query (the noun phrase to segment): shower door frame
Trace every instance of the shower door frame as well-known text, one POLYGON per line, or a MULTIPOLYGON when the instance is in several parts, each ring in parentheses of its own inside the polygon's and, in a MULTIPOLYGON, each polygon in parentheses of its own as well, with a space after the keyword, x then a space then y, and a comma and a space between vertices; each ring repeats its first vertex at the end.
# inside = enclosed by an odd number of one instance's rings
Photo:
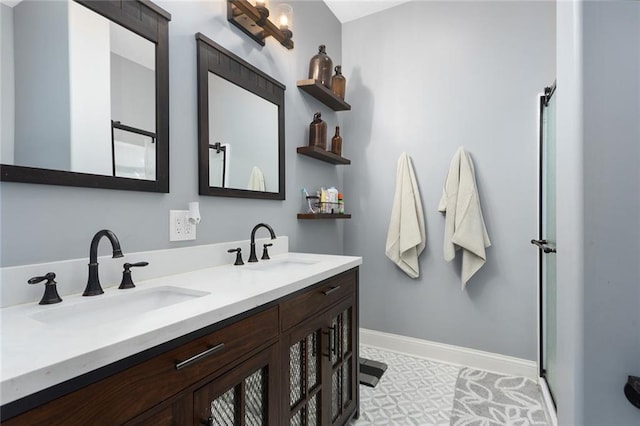
MULTIPOLYGON (((541 249, 538 252, 538 373, 539 383, 544 401, 547 407, 553 425, 557 425, 556 407, 556 401, 546 378, 544 361, 545 357, 544 350, 544 324, 543 319, 545 315, 544 306, 544 275, 546 271, 544 269, 544 256, 550 255, 541 249)), ((544 147, 545 140, 544 111, 556 90, 556 81, 551 86, 545 88, 544 93, 538 94, 538 188, 538 239, 544 239, 543 217, 544 213, 544 170, 544 147)))

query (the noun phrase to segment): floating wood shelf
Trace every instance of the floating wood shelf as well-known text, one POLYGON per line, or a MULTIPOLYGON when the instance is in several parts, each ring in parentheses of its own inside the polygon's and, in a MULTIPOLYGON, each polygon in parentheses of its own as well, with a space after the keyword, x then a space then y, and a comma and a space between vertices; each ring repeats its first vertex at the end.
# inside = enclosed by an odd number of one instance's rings
POLYGON ((304 213, 300 213, 296 215, 298 219, 308 220, 325 219, 350 219, 352 214, 322 214, 304 213))
POLYGON ((339 164, 346 165, 351 164, 351 160, 345 158, 335 154, 331 152, 315 146, 303 146, 297 148, 297 152, 300 154, 333 164, 339 164))
POLYGON ((298 88, 308 93, 335 111, 351 110, 351 106, 343 100, 335 95, 333 92, 316 80, 311 79, 297 81, 298 88))

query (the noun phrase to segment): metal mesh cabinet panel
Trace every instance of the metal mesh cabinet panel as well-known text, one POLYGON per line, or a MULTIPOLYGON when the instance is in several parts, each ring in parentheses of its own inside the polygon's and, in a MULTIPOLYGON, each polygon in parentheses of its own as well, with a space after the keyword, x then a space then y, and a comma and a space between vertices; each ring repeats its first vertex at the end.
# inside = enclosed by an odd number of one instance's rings
POLYGON ((211 415, 208 420, 208 424, 212 426, 234 426, 238 425, 255 426, 267 426, 266 403, 266 384, 267 368, 265 367, 255 371, 239 383, 211 401, 211 415))
POLYGON ((330 397, 330 416, 332 424, 339 424, 344 421, 343 417, 352 402, 354 398, 354 394, 352 382, 354 372, 352 365, 354 361, 353 347, 353 306, 339 311, 332 316, 330 321, 329 346, 329 358, 331 366, 330 397))
POLYGON ((290 426, 312 426, 319 425, 319 409, 321 405, 319 401, 320 371, 320 330, 314 330, 289 347, 289 390, 290 426))

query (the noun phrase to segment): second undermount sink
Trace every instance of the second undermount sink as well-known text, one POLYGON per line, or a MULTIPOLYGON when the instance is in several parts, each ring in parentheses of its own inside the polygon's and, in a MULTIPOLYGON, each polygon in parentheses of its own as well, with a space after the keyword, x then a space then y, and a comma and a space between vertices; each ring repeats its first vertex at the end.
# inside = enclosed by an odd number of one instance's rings
POLYGON ((308 259, 300 259, 289 258, 285 259, 261 260, 257 263, 249 264, 249 268, 258 271, 285 271, 289 272, 293 270, 303 268, 318 263, 318 260, 308 259))
POLYGON ((113 296, 96 296, 90 299, 83 298, 73 304, 46 308, 29 316, 33 319, 48 325, 78 328, 91 327, 121 319, 128 319, 141 316, 154 310, 191 300, 211 294, 207 292, 168 286, 163 286, 131 292, 125 291, 121 294, 113 296))

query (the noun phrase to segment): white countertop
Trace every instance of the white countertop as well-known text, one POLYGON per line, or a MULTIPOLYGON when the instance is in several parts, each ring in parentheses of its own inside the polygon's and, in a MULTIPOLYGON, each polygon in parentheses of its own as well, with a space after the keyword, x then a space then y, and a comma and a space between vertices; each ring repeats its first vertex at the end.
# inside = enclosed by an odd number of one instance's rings
POLYGON ((136 282, 136 289, 123 290, 107 287, 103 296, 83 297, 79 294, 64 297, 63 303, 51 305, 39 305, 35 302, 0 309, 1 330, 0 369, 0 401, 3 405, 171 340, 280 298, 361 264, 363 259, 359 257, 294 253, 275 255, 271 260, 240 266, 225 265, 136 282), (92 313, 77 313, 76 317, 54 324, 46 324, 36 319, 40 313, 76 305, 81 312, 82 304, 133 293, 164 286, 209 293, 202 296, 140 314, 136 314, 88 325, 82 320, 92 313), (313 262, 305 265, 286 263, 294 261, 313 262), (282 262, 282 268, 275 267, 282 262), (268 269, 258 270, 268 265, 268 269))

